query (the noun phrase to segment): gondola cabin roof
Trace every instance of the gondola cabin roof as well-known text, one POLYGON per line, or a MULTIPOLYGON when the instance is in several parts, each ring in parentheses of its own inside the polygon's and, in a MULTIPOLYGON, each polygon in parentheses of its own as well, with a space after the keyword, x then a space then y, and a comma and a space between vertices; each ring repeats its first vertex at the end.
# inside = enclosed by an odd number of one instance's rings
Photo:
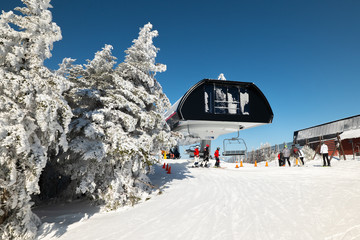
POLYGON ((264 95, 254 83, 233 81, 228 81, 208 79, 203 79, 190 88, 165 114, 165 118, 170 127, 174 131, 180 131, 186 136, 208 140, 215 139, 220 135, 238 131, 240 130, 271 123, 273 118, 273 112, 267 100, 264 95))

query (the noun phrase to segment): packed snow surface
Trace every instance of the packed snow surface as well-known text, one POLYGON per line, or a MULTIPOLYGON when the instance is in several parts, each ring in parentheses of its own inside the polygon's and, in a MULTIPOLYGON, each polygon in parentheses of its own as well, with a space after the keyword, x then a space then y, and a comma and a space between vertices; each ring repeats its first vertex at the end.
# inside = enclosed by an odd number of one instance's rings
POLYGON ((167 239, 221 239, 225 240, 236 239, 305 239, 317 239, 337 240, 360 239, 360 160, 342 160, 332 159, 332 167, 323 167, 320 160, 308 161, 303 167, 277 167, 277 161, 270 162, 269 167, 262 163, 257 166, 246 164, 241 168, 235 168, 236 163, 220 163, 224 168, 189 168, 189 160, 166 160, 171 167, 171 174, 167 174, 160 163, 156 168, 152 180, 157 189, 150 199, 132 207, 128 207, 115 212, 103 212, 84 201, 38 207, 35 211, 43 221, 38 236, 39 240, 51 239, 106 240, 132 239, 136 240, 167 239))

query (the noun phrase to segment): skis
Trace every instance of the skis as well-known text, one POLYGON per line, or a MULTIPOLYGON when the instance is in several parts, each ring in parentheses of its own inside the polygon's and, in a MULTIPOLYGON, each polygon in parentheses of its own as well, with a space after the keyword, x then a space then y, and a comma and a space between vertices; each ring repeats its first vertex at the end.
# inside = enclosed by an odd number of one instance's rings
POLYGON ((210 168, 211 167, 211 163, 208 163, 204 165, 200 164, 200 165, 197 163, 193 163, 195 164, 190 167, 195 168, 210 168))

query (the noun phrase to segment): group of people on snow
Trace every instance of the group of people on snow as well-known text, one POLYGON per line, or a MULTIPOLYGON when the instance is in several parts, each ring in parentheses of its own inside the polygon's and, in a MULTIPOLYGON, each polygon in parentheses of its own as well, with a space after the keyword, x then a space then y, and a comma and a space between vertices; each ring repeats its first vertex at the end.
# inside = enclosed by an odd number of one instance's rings
MULTIPOLYGON (((198 166, 203 167, 207 167, 209 166, 209 162, 210 154, 209 146, 208 143, 204 149, 204 154, 202 159, 200 162, 200 153, 199 146, 196 146, 194 152, 194 166, 196 167, 198 166)), ((217 147, 216 152, 215 150, 214 156, 216 161, 215 163, 215 167, 220 167, 220 158, 219 160, 220 152, 219 154, 220 147, 217 147)))
MULTIPOLYGON (((299 159, 299 163, 297 162, 296 161, 296 165, 300 165, 304 166, 305 165, 304 158, 305 156, 303 150, 298 148, 297 148, 294 144, 290 150, 287 145, 285 145, 283 150, 279 152, 278 156, 279 166, 286 166, 286 161, 289 167, 290 165, 291 167, 290 157, 294 157, 298 162, 299 159)), ((199 146, 196 146, 194 152, 194 167, 207 167, 209 166, 209 162, 210 154, 209 145, 207 144, 203 152, 203 157, 200 161, 200 151, 199 146)), ((331 166, 330 161, 328 157, 328 147, 324 142, 321 144, 320 153, 323 158, 323 166, 331 166)), ((217 147, 217 148, 214 154, 215 160, 215 167, 220 167, 220 152, 219 154, 220 147, 217 147)))
MULTIPOLYGON (((298 149, 294 144, 290 150, 286 145, 285 145, 283 150, 278 154, 279 166, 285 166, 287 161, 289 166, 291 166, 290 159, 291 155, 292 156, 296 159, 300 160, 300 165, 305 165, 304 158, 304 153, 302 149, 298 149)), ((324 142, 321 144, 320 153, 323 158, 323 166, 331 166, 330 161, 328 157, 328 147, 324 142)))
POLYGON ((285 166, 287 161, 289 166, 291 166, 290 159, 291 155, 292 156, 296 159, 300 159, 301 164, 304 165, 304 154, 302 150, 303 149, 298 149, 294 144, 291 150, 285 145, 283 150, 278 154, 279 166, 285 166))

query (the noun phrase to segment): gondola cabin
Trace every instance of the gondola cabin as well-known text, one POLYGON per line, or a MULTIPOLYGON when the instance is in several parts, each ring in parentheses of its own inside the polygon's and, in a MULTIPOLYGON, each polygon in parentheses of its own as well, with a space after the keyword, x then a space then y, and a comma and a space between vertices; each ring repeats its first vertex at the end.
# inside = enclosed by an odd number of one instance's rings
POLYGON ((185 136, 205 140, 211 140, 215 139, 220 135, 235 132, 240 130, 271 123, 273 118, 273 112, 265 96, 255 84, 247 82, 228 81, 220 80, 205 79, 193 85, 169 110, 165 115, 166 120, 172 130, 182 132, 185 136))

